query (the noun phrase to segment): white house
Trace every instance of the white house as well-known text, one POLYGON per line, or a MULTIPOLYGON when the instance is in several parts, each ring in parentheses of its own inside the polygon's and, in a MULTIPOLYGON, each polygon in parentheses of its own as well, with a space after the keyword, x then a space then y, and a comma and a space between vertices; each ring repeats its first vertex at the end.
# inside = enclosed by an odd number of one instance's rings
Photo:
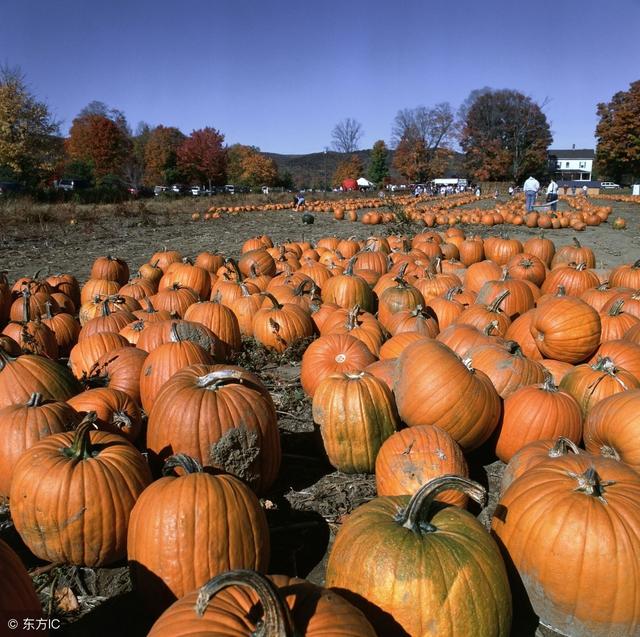
POLYGON ((573 149, 569 150, 555 149, 549 151, 549 164, 554 173, 554 178, 558 181, 591 181, 595 152, 591 149, 573 149))

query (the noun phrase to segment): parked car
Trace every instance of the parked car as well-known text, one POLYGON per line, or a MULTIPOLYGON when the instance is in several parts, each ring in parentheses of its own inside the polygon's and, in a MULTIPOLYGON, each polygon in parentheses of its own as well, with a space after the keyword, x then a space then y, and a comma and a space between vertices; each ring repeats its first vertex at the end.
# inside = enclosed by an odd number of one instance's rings
POLYGON ((620 185, 613 182, 601 182, 600 187, 600 188, 605 189, 617 189, 622 187, 620 185))
POLYGON ((6 194, 14 192, 18 192, 21 188, 17 182, 6 181, 2 181, 0 184, 0 196, 6 194))
POLYGON ((156 185, 153 190, 154 195, 157 196, 167 192, 168 188, 169 187, 165 186, 156 185))
POLYGON ((230 194, 235 194, 235 186, 231 184, 228 184, 224 186, 224 189, 225 193, 230 194))

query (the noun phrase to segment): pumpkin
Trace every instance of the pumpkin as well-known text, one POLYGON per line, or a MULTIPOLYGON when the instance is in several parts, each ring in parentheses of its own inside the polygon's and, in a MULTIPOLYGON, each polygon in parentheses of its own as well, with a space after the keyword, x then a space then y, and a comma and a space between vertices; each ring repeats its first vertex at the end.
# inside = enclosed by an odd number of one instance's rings
POLYGON ((105 300, 101 305, 101 313, 93 318, 85 322, 80 331, 78 337, 78 341, 84 340, 98 333, 107 332, 119 333, 124 327, 130 323, 135 321, 136 317, 130 312, 125 310, 112 313, 109 306, 109 302, 105 300))
POLYGON ((405 332, 417 332, 423 335, 431 338, 435 338, 439 331, 437 318, 433 310, 429 307, 424 308, 422 305, 417 305, 414 309, 401 311, 396 313, 390 317, 388 325, 389 330, 392 335, 396 335, 405 332))
POLYGON ((3 622, 8 622, 9 630, 6 634, 22 632, 22 623, 16 624, 18 630, 12 630, 12 621, 15 616, 23 617, 32 619, 35 626, 43 615, 42 608, 31 579, 20 558, 7 543, 0 539, 0 616, 3 622))
POLYGON ((229 302, 228 306, 234 314, 237 320, 241 336, 249 337, 253 335, 253 329, 252 325, 255 314, 261 307, 264 299, 260 293, 252 293, 244 282, 240 282, 241 295, 229 302))
POLYGON ((91 567, 107 565, 123 558, 126 554, 126 539, 129 516, 135 502, 144 489, 151 483, 151 475, 147 464, 141 453, 120 435, 92 430, 92 420, 87 416, 74 432, 57 433, 42 439, 22 454, 15 466, 10 494, 12 518, 16 529, 27 546, 37 557, 50 562, 60 562, 91 567), (33 488, 46 483, 47 488, 33 488))
POLYGON ((260 493, 266 491, 274 482, 279 470, 281 454, 275 407, 269 393, 256 375, 234 366, 194 364, 179 371, 163 386, 149 414, 147 437, 147 447, 158 460, 163 461, 172 453, 184 453, 196 459, 203 465, 217 467, 239 477, 260 493))
POLYGON ((91 268, 90 277, 93 279, 101 279, 118 282, 122 287, 126 284, 129 278, 129 268, 127 264, 124 260, 108 255, 109 256, 96 258, 91 268))
POLYGON ((380 349, 386 338, 386 333, 384 329, 378 321, 372 314, 363 311, 356 305, 348 311, 342 308, 337 309, 329 315, 322 325, 321 334, 349 334, 366 344, 372 353, 378 357, 380 349))
POLYGON ((574 364, 583 362, 595 352, 600 342, 601 324, 599 315, 592 307, 579 299, 572 297, 555 297, 546 301, 536 309, 531 322, 530 330, 536 344, 543 357, 562 361, 574 364))
POLYGON ((216 475, 204 472, 198 462, 182 455, 170 457, 165 464, 164 475, 145 490, 131 513, 127 542, 127 552, 133 583, 149 610, 157 616, 174 601, 207 582, 211 577, 230 569, 247 568, 263 571, 267 568, 270 550, 269 534, 265 515, 255 495, 237 478, 226 474, 216 475), (173 468, 181 469, 181 476, 171 475, 173 468))
POLYGON ((326 637, 333 635, 344 637, 377 637, 364 614, 334 592, 314 585, 304 580, 281 575, 273 575, 265 577, 254 571, 244 570, 235 570, 216 576, 199 589, 191 592, 173 604, 158 620, 152 628, 149 637, 185 637, 194 631, 228 637, 250 637, 263 630, 263 634, 273 637, 291 637, 298 635, 309 637, 326 637), (256 607, 261 609, 261 616, 255 616, 256 607))
POLYGON ((176 282, 169 287, 165 288, 149 298, 155 307, 160 310, 165 310, 175 317, 182 318, 188 307, 199 300, 197 292, 192 289, 176 282))
POLYGON ((539 287, 544 282, 546 274, 546 265, 539 257, 529 253, 520 253, 512 257, 506 265, 507 275, 513 279, 524 279, 530 281, 539 287))
POLYGON ((637 290, 640 289, 640 260, 636 260, 634 263, 621 265, 612 269, 609 279, 610 287, 625 287, 637 290))
POLYGON ((393 389, 394 378, 397 360, 395 359, 386 359, 382 360, 376 361, 364 367, 364 371, 372 374, 384 382, 392 391, 393 389))
POLYGON ((577 238, 574 238, 572 245, 561 246, 556 252, 551 262, 550 268, 554 268, 558 265, 570 263, 585 263, 588 268, 596 268, 596 260, 593 251, 589 248, 581 245, 577 238))
POLYGON ((567 438, 563 437, 559 437, 555 440, 551 439, 536 440, 527 444, 514 454, 509 461, 503 473, 501 481, 500 498, 512 482, 532 468, 537 465, 548 460, 560 459, 570 453, 577 454, 586 453, 573 442, 567 438))
POLYGON ((444 296, 432 298, 427 304, 427 309, 433 312, 436 317, 439 330, 442 331, 456 321, 465 308, 465 305, 455 298, 457 294, 457 290, 461 290, 461 288, 450 288, 444 296))
POLYGON ((403 268, 395 279, 396 285, 385 289, 379 297, 378 310, 378 319, 385 328, 389 330, 389 324, 394 314, 406 310, 412 310, 425 304, 424 298, 418 289, 407 283, 403 276, 406 264, 403 264, 403 268))
POLYGON ((69 367, 74 376, 79 379, 89 376, 92 372, 97 361, 103 355, 126 346, 131 346, 125 337, 115 333, 109 332, 100 332, 86 338, 76 344, 71 350, 69 357, 69 367))
POLYGON ((640 474, 640 389, 632 389, 607 397, 593 407, 584 422, 584 441, 587 451, 620 460, 640 474))
POLYGON ((153 268, 158 268, 164 272, 165 272, 172 263, 180 262, 182 260, 182 256, 179 251, 165 249, 154 253, 149 260, 149 264, 153 264, 153 268))
POLYGON ((324 303, 335 303, 343 308, 348 309, 357 304, 365 311, 373 312, 375 302, 373 293, 367 282, 361 277, 353 273, 355 258, 349 260, 345 273, 334 276, 323 285, 321 296, 324 303))
POLYGON ((151 280, 142 278, 131 279, 131 280, 120 288, 119 293, 123 295, 129 296, 139 301, 143 301, 146 298, 155 294, 158 290, 156 285, 151 280))
POLYGON ((141 403, 145 411, 149 414, 162 387, 176 372, 192 364, 209 364, 213 362, 212 356, 199 344, 182 338, 174 324, 171 329, 171 340, 150 352, 145 360, 140 377, 140 391, 141 403))
POLYGON ((579 404, 572 395, 559 389, 548 376, 544 383, 520 388, 505 399, 502 419, 496 444, 496 455, 504 462, 508 462, 514 454, 530 442, 545 439, 554 439, 561 435, 578 444, 582 435, 582 413, 579 404))
POLYGON ((325 450, 331 464, 340 471, 347 473, 373 473, 377 454, 382 444, 398 427, 399 421, 392 393, 384 382, 371 374, 364 372, 335 374, 324 379, 318 386, 313 397, 312 410, 314 422, 319 426, 325 450))
POLYGON ((145 361, 148 355, 146 351, 132 347, 121 347, 103 355, 96 361, 90 373, 84 380, 90 387, 107 387, 125 392, 139 405, 141 404, 140 393, 140 376, 145 361))
POLYGON ((393 496, 379 497, 358 507, 347 519, 339 530, 327 564, 326 585, 335 589, 363 611, 379 635, 441 636, 451 635, 507 637, 511 623, 511 597, 506 571, 496 544, 473 515, 458 507, 433 505, 433 501, 441 492, 456 488, 480 503, 486 498, 486 492, 480 485, 465 478, 448 475, 430 481, 411 496, 393 496), (465 577, 459 577, 463 565, 465 577))
POLYGON ((550 374, 555 385, 559 385, 563 377, 575 367, 569 363, 568 363, 551 359, 541 359, 540 362, 546 371, 550 374))
POLYGON ((640 526, 640 476, 618 461, 585 454, 567 456, 538 464, 513 482, 504 493, 492 521, 492 529, 514 568, 513 587, 525 589, 531 607, 545 625, 560 633, 593 637, 631 637, 637 635, 640 628, 640 589, 636 586, 640 564, 640 549, 637 530, 640 526), (597 595, 594 599, 594 582, 604 583, 614 574, 615 585, 597 587, 597 595))
POLYGON ((189 288, 196 294, 199 299, 208 299, 211 291, 211 278, 208 271, 200 267, 193 265, 188 262, 177 262, 169 265, 158 285, 158 293, 170 289, 175 289, 181 287, 189 288))
POLYGON ((40 440, 51 434, 63 432, 72 428, 79 423, 80 419, 76 411, 63 401, 44 400, 42 394, 34 393, 26 403, 9 405, 0 409, 0 496, 8 496, 14 468, 17 461, 22 454, 40 440))
POLYGON ((487 281, 478 292, 475 303, 486 305, 495 305, 498 298, 501 298, 497 306, 501 310, 512 320, 523 314, 534 307, 536 295, 539 294, 537 286, 529 281, 516 279, 507 277, 507 273, 505 269, 504 275, 498 280, 487 281), (505 291, 510 293, 503 297, 505 291))
MULTIPOLYGON (((431 479, 443 475, 452 474, 468 478, 468 467, 460 447, 445 431, 435 426, 423 425, 397 431, 384 441, 377 456, 375 465, 376 489, 379 496, 413 495, 419 488, 431 479)), ((468 498, 463 492, 455 490, 445 491, 436 497, 438 501, 465 507, 468 498)))
POLYGON ((469 350, 480 345, 492 344, 503 340, 493 336, 494 331, 497 325, 494 321, 481 330, 471 325, 456 322, 440 332, 436 338, 436 340, 446 345, 460 357, 466 357, 469 350))
POLYGON ((605 357, 597 359, 594 363, 576 366, 563 377, 560 384, 561 389, 571 394, 578 401, 584 417, 588 416, 589 411, 601 400, 615 394, 640 387, 640 381, 632 374, 623 369, 618 369, 610 359, 605 357))
POLYGON ((542 236, 535 236, 537 237, 532 237, 525 242, 523 247, 525 252, 537 257, 544 262, 547 267, 550 267, 553 258, 555 254, 555 246, 552 240, 549 239, 542 236))
POLYGON ((33 393, 40 393, 45 400, 59 400, 64 401, 81 391, 81 387, 68 369, 56 362, 38 355, 22 355, 16 358, 9 356, 4 350, 0 348, 0 408, 15 404, 21 404, 27 402, 33 393))
POLYGON ((500 308, 501 303, 510 295, 510 290, 503 290, 490 304, 484 305, 479 302, 466 308, 459 316, 456 321, 457 325, 464 324, 473 326, 481 330, 485 329, 489 324, 495 322, 495 328, 494 333, 503 337, 511 322, 511 318, 500 308))
POLYGON ((517 342, 524 355, 528 358, 539 361, 543 358, 537 346, 531 331, 531 324, 535 312, 535 308, 523 313, 511 322, 504 335, 507 340, 517 342))
POLYGON ((601 342, 605 343, 623 338, 627 331, 634 326, 640 324, 640 318, 628 313, 623 310, 624 299, 618 299, 609 306, 605 305, 600 313, 601 329, 601 342))
POLYGON ((589 362, 594 363, 600 358, 609 358, 613 363, 616 368, 623 369, 631 373, 640 381, 640 345, 623 339, 603 342, 589 362))
POLYGON ((195 303, 188 308, 184 316, 184 320, 200 323, 207 327, 216 336, 216 351, 220 356, 222 360, 227 360, 234 353, 241 350, 241 334, 238 320, 232 310, 219 302, 206 301, 195 303))
POLYGON ((554 268, 547 276, 541 287, 542 294, 546 294, 554 291, 560 286, 564 288, 567 295, 580 297, 586 290, 600 286, 600 281, 596 273, 592 270, 588 270, 585 263, 578 263, 554 268))
POLYGON ((72 348, 77 342, 81 328, 79 322, 70 314, 63 312, 55 314, 51 314, 51 305, 46 303, 46 312, 42 319, 42 323, 52 330, 58 347, 58 356, 64 358, 68 357, 72 348))
POLYGON ((302 356, 300 371, 300 378, 302 387, 306 394, 312 397, 321 381, 333 373, 361 371, 368 365, 376 361, 376 357, 365 344, 350 334, 327 334, 320 337, 311 343, 302 356))
POLYGON ((473 369, 444 344, 430 339, 423 339, 408 346, 399 357, 394 392, 401 420, 410 426, 430 424, 446 430, 466 452, 475 449, 488 439, 496 427, 500 416, 500 399, 490 380, 483 372, 473 369))

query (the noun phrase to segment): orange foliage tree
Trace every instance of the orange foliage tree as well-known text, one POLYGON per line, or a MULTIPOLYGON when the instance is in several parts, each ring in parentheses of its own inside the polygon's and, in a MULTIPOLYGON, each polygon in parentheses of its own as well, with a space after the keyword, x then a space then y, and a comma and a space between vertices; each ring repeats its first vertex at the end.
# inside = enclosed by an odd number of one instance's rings
POLYGON ((159 125, 150 132, 144 151, 144 183, 149 186, 168 184, 180 180, 177 176, 177 153, 178 149, 185 139, 184 135, 178 128, 159 125))
POLYGON ((177 150, 178 168, 195 183, 208 183, 210 188, 212 184, 219 185, 224 184, 226 177, 226 150, 223 146, 224 135, 214 128, 209 127, 199 130, 195 130, 182 143, 177 150))
POLYGON ((631 181, 640 176, 640 81, 632 82, 628 91, 621 91, 615 94, 610 102, 597 104, 597 114, 600 119, 596 128, 597 146, 596 153, 598 170, 605 176, 621 182, 627 178, 631 181))
POLYGON ((108 175, 122 175, 125 163, 132 150, 132 143, 123 128, 106 116, 94 114, 88 114, 74 118, 68 137, 65 142, 65 149, 69 159, 83 162, 91 166, 94 178, 99 179, 108 175))
POLYGON ((236 144, 227 148, 227 172, 229 180, 234 184, 245 186, 254 187, 265 185, 270 186, 275 185, 278 180, 278 169, 274 160, 264 155, 255 147, 236 144))
POLYGON ((349 158, 341 162, 338 166, 333 176, 333 181, 334 186, 339 187, 345 179, 357 179, 362 176, 364 169, 363 163, 360 157, 353 153, 349 158))

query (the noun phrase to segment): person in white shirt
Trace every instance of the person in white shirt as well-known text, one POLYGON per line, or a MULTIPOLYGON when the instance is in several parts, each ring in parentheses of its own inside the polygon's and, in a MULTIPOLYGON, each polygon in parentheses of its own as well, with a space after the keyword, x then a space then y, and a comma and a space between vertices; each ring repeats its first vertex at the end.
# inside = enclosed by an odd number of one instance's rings
POLYGON ((552 178, 548 186, 546 191, 547 197, 546 199, 547 203, 551 203, 550 210, 556 211, 557 207, 558 195, 558 185, 552 178))
POLYGON ((531 175, 523 184, 523 190, 525 193, 526 211, 531 212, 535 203, 537 193, 540 188, 539 182, 531 175))

